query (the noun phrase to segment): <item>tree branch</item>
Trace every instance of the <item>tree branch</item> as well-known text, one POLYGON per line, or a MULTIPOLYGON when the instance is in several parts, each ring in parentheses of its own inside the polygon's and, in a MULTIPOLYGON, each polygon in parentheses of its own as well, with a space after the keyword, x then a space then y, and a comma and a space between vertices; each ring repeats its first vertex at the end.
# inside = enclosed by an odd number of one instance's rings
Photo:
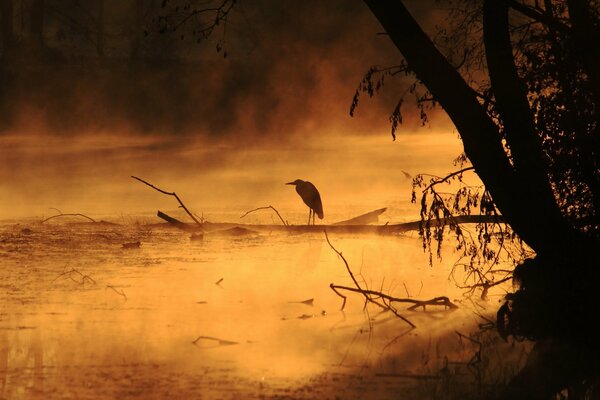
POLYGON ((463 78, 440 52, 409 12, 401 0, 364 0, 373 13, 378 19, 417 77, 429 90, 452 120, 463 141, 465 153, 469 159, 507 221, 524 241, 535 250, 553 249, 560 252, 562 247, 570 245, 565 238, 572 234, 576 241, 581 236, 576 234, 563 223, 558 225, 558 229, 539 206, 541 200, 534 195, 530 195, 531 191, 517 176, 502 145, 499 128, 476 98, 472 90, 463 78))
POLYGON ((284 226, 288 226, 289 224, 284 220, 280 214, 277 209, 270 205, 268 206, 255 208, 246 212, 241 216, 240 215, 240 219, 243 218, 249 214, 256 211, 267 209, 272 209, 277 215, 279 217, 281 221, 284 226))
POLYGON ((569 34, 571 33, 571 27, 551 17, 551 14, 543 13, 537 10, 519 2, 515 0, 504 0, 505 5, 535 21, 539 22, 543 24, 549 28, 557 31, 562 33, 569 34))
POLYGON ((142 179, 135 176, 130 177, 141 182, 159 192, 168 195, 175 197, 178 202, 181 206, 196 224, 201 225, 203 224, 191 213, 178 196, 175 192, 168 192, 155 186, 152 184, 142 179))

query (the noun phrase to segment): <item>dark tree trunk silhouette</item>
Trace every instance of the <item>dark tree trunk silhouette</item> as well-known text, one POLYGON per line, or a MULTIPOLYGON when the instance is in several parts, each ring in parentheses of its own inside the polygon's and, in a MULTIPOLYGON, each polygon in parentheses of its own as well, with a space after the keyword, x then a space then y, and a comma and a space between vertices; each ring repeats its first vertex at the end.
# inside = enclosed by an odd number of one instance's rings
MULTIPOLYGON (((519 2, 495 0, 483 0, 483 40, 491 91, 498 120, 493 119, 479 101, 474 91, 440 51, 412 16, 401 0, 364 0, 403 56, 418 80, 423 83, 452 120, 462 139, 465 152, 505 219, 513 229, 537 254, 536 258, 515 270, 515 276, 521 278, 521 289, 511 297, 500 315, 510 309, 512 328, 537 341, 536 349, 527 365, 507 389, 504 398, 544 398, 560 389, 587 380, 595 372, 598 349, 594 335, 589 330, 590 316, 600 304, 593 294, 598 280, 598 253, 600 245, 595 238, 573 227, 560 209, 551 184, 548 164, 527 94, 527 87, 517 72, 509 23, 509 12, 513 9, 553 29, 568 30, 589 81, 596 103, 600 105, 600 59, 598 47, 590 44, 599 34, 587 1, 567 0, 571 22, 567 25, 551 15, 552 7, 542 13, 519 2), (526 385, 528 377, 536 377, 533 385, 526 385), (559 339, 560 347, 547 338, 559 339)), ((596 220, 600 211, 600 191, 598 181, 597 154, 584 145, 578 144, 587 160, 581 167, 593 199, 596 220)), ((576 136, 589 136, 587 131, 577 132, 576 136)))
MULTIPOLYGON (((580 236, 565 223, 558 210, 545 178, 540 182, 532 182, 543 173, 539 169, 542 160, 530 159, 523 161, 524 165, 520 169, 513 168, 502 146, 499 128, 487 114, 463 78, 440 52, 401 2, 392 0, 364 0, 381 23, 420 81, 424 83, 452 120, 461 136, 465 151, 507 221, 526 243, 537 251, 552 249, 559 251, 580 236)), ((517 152, 527 152, 535 140, 524 128, 519 138, 513 139, 517 152)), ((519 108, 514 104, 507 104, 506 114, 511 114, 514 108, 519 108)), ((498 83, 509 78, 497 76, 498 83)), ((515 116, 514 124, 523 116, 515 116)))

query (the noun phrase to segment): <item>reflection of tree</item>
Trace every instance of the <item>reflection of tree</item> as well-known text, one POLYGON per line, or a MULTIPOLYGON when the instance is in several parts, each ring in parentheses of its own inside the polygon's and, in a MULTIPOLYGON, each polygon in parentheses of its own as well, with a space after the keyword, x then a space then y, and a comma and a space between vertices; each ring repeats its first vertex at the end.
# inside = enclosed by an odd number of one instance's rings
MULTIPOLYGON (((535 258, 519 266, 515 272, 520 288, 499 312, 499 329, 506 335, 531 338, 539 341, 529 364, 508 389, 515 396, 526 398, 542 398, 570 385, 587 383, 591 361, 597 357, 595 339, 588 326, 589 315, 599 304, 594 294, 597 281, 600 220, 600 181, 598 108, 600 104, 598 51, 591 40, 600 36, 600 21, 597 1, 565 1, 525 2, 486 0, 481 3, 457 1, 453 3, 463 14, 454 32, 463 32, 462 40, 446 41, 447 48, 437 47, 401 2, 393 0, 364 0, 406 60, 406 66, 426 88, 426 94, 417 95, 419 101, 439 104, 451 118, 463 141, 466 156, 485 185, 486 194, 493 203, 487 202, 486 210, 498 210, 520 238, 538 254, 535 258), (457 66, 451 56, 463 53, 465 58, 457 66), (473 60, 479 60, 485 68, 473 71, 473 60), (560 340, 561 346, 544 345, 552 340, 560 340), (589 346, 585 352, 581 351, 581 343, 589 346)), ((424 211, 432 208, 447 209, 437 198, 423 199, 424 211)), ((442 39, 451 36, 442 32, 442 39)))

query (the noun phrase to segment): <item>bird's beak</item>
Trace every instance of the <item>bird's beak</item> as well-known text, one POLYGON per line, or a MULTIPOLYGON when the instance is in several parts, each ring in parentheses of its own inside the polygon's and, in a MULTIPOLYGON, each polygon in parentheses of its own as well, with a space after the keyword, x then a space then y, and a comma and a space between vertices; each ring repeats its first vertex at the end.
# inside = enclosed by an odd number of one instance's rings
POLYGON ((284 184, 288 185, 295 185, 295 183, 293 182, 289 182, 284 184))

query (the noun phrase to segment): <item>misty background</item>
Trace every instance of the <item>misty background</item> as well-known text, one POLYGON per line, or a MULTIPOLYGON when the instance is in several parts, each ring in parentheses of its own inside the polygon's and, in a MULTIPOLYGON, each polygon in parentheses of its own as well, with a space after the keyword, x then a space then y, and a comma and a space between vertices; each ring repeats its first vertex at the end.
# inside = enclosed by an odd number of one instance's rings
MULTIPOLYGON (((304 212, 304 207, 284 183, 297 178, 312 180, 323 194, 327 221, 328 209, 396 206, 409 209, 410 181, 404 173, 444 173, 462 149, 450 122, 437 110, 430 115, 431 124, 422 128, 418 112, 408 103, 403 109, 404 120, 398 141, 392 142, 388 118, 409 81, 403 75, 388 79, 379 94, 370 99, 363 94, 355 118, 349 117, 349 108, 357 86, 370 66, 398 65, 399 55, 360 0, 308 1, 240 1, 206 39, 197 34, 203 21, 190 20, 175 30, 164 29, 164 20, 175 25, 185 17, 186 5, 209 8, 219 3, 211 1, 21 0, 1 0, 2 43, 0 63, 0 193, 5 205, 0 211, 0 218, 53 214, 52 206, 68 212, 99 214, 131 213, 173 206, 173 201, 130 180, 129 175, 138 175, 166 189, 176 191, 196 212, 225 207, 243 210, 269 204, 304 212)), ((431 27, 440 15, 423 13, 423 2, 412 2, 413 11, 431 27)))

